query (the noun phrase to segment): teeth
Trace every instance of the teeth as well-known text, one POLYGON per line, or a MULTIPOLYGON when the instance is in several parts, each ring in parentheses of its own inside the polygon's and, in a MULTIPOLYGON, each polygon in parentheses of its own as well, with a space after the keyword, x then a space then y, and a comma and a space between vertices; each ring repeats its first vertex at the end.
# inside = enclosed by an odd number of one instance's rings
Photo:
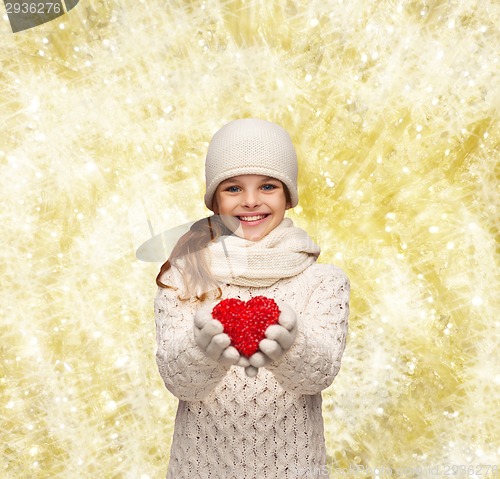
POLYGON ((261 215, 257 216, 252 216, 248 217, 240 216, 239 218, 244 221, 256 221, 262 219, 266 217, 266 215, 261 215))

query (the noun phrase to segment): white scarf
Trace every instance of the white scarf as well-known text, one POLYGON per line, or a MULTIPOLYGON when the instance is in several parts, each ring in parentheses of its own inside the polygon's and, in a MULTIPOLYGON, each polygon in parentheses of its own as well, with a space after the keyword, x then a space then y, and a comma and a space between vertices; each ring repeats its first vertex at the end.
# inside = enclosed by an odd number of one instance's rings
POLYGON ((315 244, 304 230, 293 225, 293 221, 285 217, 282 222, 263 238, 257 241, 246 240, 235 235, 224 235, 207 247, 208 259, 213 276, 220 282, 243 286, 264 287, 270 286, 280 279, 294 276, 300 273, 316 261, 320 253, 320 247, 315 244))

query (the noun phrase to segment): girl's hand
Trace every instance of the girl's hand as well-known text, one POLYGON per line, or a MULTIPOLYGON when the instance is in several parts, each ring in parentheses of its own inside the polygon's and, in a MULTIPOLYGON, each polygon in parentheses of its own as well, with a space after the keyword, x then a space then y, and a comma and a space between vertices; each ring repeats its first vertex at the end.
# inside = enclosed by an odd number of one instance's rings
POLYGON ((258 372, 258 368, 256 368, 250 364, 250 361, 248 357, 240 355, 240 359, 238 360, 237 365, 244 368, 246 373, 247 377, 254 377, 256 376, 258 372))
POLYGON ((227 334, 223 333, 223 325, 217 320, 213 319, 211 312, 213 308, 214 304, 209 304, 198 309, 194 316, 194 337, 197 344, 207 357, 218 362, 224 366, 231 366, 237 363, 240 359, 240 354, 231 344, 231 342, 227 334))
POLYGON ((289 305, 282 301, 276 301, 281 311, 281 313, 277 324, 269 326, 265 333, 266 338, 260 341, 259 346, 259 351, 252 355, 249 359, 250 365, 244 369, 248 376, 253 377, 258 373, 258 368, 263 367, 281 358, 290 348, 294 342, 297 334, 297 318, 295 312, 289 305))

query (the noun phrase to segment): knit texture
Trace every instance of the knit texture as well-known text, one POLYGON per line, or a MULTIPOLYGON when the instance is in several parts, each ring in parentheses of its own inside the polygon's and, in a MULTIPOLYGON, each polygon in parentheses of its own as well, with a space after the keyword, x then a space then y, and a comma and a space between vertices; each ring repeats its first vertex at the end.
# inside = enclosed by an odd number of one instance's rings
MULTIPOLYGON (((346 339, 349 309, 349 283, 345 273, 333 266, 314 263, 295 276, 282 279, 268 287, 242 287, 234 284, 221 286, 223 299, 231 297, 246 301, 255 296, 262 295, 286 302, 297 313, 298 331, 294 344, 280 359, 259 370, 257 377, 249 379, 241 366, 224 367, 207 357, 195 343, 193 332, 193 316, 200 304, 195 302, 182 302, 177 297, 178 291, 171 289, 159 289, 155 302, 158 368, 168 390, 179 399, 167 479, 287 479, 303 477, 304 471, 317 471, 326 464, 321 392, 331 384, 339 370, 346 339)), ((161 279, 168 284, 181 288, 182 278, 177 268, 171 268, 161 279)))
POLYGON ((274 123, 259 119, 238 119, 225 125, 215 133, 209 145, 205 164, 206 192, 204 199, 206 206, 212 210, 212 204, 213 196, 218 185, 224 180, 240 175, 253 174, 270 176, 283 182, 287 187, 291 196, 291 207, 295 207, 298 203, 297 180, 298 169, 296 153, 289 134, 281 127, 274 123))
POLYGON ((208 259, 212 273, 216 279, 224 283, 229 283, 244 286, 255 286, 259 287, 270 286, 281 278, 287 278, 298 274, 315 262, 320 253, 320 247, 315 244, 304 230, 295 226, 290 218, 284 218, 280 224, 264 237, 258 241, 251 241, 234 235, 221 237, 207 248, 208 259))

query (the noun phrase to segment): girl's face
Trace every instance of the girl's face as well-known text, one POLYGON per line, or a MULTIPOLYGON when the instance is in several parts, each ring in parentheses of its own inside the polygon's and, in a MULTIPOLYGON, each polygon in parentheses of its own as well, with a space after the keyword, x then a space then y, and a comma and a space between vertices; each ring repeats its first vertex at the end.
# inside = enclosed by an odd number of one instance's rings
POLYGON ((239 237, 254 241, 261 239, 282 222, 285 212, 291 206, 286 198, 284 186, 279 180, 270 177, 259 175, 241 175, 226 180, 220 183, 215 192, 213 205, 214 213, 220 215, 223 223, 239 237))

